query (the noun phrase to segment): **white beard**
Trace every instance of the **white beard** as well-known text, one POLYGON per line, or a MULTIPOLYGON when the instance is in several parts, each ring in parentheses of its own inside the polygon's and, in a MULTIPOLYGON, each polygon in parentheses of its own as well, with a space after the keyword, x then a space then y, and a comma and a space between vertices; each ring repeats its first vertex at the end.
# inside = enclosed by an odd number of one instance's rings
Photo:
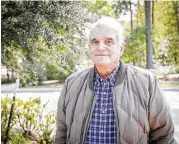
POLYGON ((111 61, 109 56, 95 56, 94 60, 95 59, 94 63, 95 62, 97 64, 106 65, 110 63, 111 61))

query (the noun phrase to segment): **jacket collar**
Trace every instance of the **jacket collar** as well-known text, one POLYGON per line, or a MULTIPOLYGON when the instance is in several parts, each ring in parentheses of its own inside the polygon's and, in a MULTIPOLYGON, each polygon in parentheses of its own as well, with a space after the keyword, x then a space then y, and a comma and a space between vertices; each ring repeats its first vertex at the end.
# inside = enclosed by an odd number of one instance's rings
MULTIPOLYGON (((117 74, 115 85, 116 86, 120 84, 123 80, 125 75, 125 68, 124 64, 122 60, 120 60, 119 68, 117 74)), ((89 88, 93 91, 94 91, 94 80, 95 68, 94 67, 90 69, 88 77, 89 88)))

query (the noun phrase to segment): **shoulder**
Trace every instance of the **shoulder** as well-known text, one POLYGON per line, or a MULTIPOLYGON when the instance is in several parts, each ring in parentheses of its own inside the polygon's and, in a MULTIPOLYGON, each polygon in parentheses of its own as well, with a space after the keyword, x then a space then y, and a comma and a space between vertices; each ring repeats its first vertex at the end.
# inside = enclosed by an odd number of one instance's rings
POLYGON ((89 73, 91 69, 94 69, 92 68, 88 68, 84 70, 82 70, 75 72, 68 77, 67 79, 68 81, 75 80, 75 79, 85 77, 87 74, 88 76, 88 72, 89 73))
POLYGON ((90 68, 88 68, 84 70, 75 72, 68 77, 65 81, 65 84, 68 85, 72 85, 73 83, 77 84, 82 83, 87 79, 87 77, 89 74, 94 68, 92 67, 90 68))
POLYGON ((132 77, 132 78, 140 81, 145 83, 146 82, 150 85, 157 79, 154 73, 146 69, 139 67, 127 64, 125 64, 126 70, 126 72, 127 76, 132 77))
POLYGON ((146 77, 155 77, 154 73, 146 69, 139 67, 127 64, 125 64, 126 69, 127 67, 127 72, 130 72, 134 75, 140 75, 146 77))

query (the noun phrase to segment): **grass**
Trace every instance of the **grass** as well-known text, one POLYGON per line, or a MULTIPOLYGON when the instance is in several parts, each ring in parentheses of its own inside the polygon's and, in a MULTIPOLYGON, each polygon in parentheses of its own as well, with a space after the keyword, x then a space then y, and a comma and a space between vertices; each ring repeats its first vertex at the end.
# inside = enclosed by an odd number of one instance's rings
POLYGON ((160 84, 162 88, 179 88, 179 81, 160 81, 160 84))

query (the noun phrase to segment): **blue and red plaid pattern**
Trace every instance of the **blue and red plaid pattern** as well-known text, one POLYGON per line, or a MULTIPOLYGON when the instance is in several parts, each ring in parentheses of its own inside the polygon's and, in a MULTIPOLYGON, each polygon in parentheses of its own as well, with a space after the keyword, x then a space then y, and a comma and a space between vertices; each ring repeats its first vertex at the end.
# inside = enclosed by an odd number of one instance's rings
POLYGON ((118 66, 107 79, 102 79, 99 75, 96 69, 95 71, 94 88, 94 92, 96 99, 97 99, 96 104, 92 113, 91 119, 89 123, 88 132, 87 130, 86 144, 116 144, 117 142, 117 138, 116 121, 114 112, 113 107, 112 93, 112 89, 114 86, 116 78, 116 74, 118 70, 118 66))

